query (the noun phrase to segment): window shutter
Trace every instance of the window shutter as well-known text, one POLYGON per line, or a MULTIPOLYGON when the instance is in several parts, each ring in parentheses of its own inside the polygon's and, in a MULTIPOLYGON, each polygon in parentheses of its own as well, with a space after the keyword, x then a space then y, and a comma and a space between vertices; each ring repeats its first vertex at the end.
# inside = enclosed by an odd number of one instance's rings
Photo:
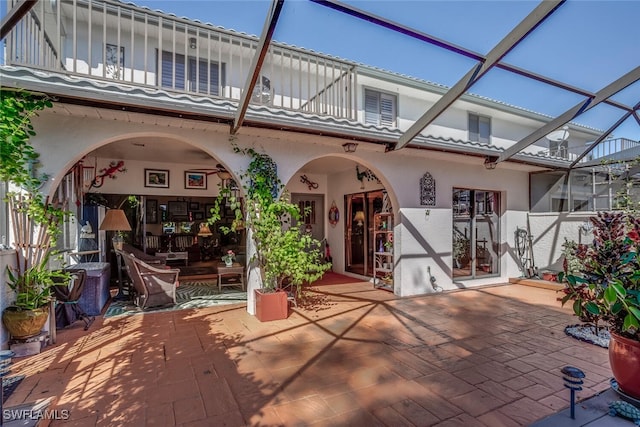
MULTIPOLYGON (((173 56, 172 52, 162 51, 162 87, 174 88, 173 81, 173 56)), ((185 90, 185 55, 175 54, 175 89, 185 90)))
POLYGON ((394 127, 396 119, 395 102, 395 96, 390 95, 386 94, 381 94, 380 99, 380 125, 390 127, 394 127))
POLYGON ((375 125, 379 125, 379 93, 369 90, 365 90, 365 124, 375 125))
POLYGON ((479 141, 479 118, 477 115, 473 114, 469 114, 469 140, 472 141, 479 141))
POLYGON ((486 117, 479 117, 479 126, 478 130, 479 136, 479 142, 484 143, 489 143, 490 141, 490 127, 491 129, 490 122, 490 118, 486 117))
MULTIPOLYGON (((207 62, 202 60, 198 62, 198 72, 196 72, 196 62, 195 58, 188 58, 188 67, 185 71, 185 55, 175 54, 175 89, 184 90, 195 91, 197 83, 198 92, 205 94, 219 95, 219 86, 224 84, 224 74, 225 68, 223 63, 220 68, 217 62, 211 62, 210 67, 208 66, 207 62), (220 83, 219 70, 222 70, 223 79, 220 83), (196 82, 196 74, 198 78, 198 82, 196 82)), ((172 52, 162 51, 162 87, 173 88, 173 56, 172 52)))

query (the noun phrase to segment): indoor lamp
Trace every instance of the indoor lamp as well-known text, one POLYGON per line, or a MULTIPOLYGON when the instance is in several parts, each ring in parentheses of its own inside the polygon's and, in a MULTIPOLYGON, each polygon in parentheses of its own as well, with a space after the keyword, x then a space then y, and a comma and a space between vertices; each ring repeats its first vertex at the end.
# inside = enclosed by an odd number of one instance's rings
POLYGON ((105 231, 115 231, 116 233, 112 239, 113 245, 116 250, 122 250, 124 242, 124 239, 120 232, 127 231, 131 231, 131 227, 123 210, 119 209, 112 209, 107 211, 105 217, 100 225, 99 229, 105 231))

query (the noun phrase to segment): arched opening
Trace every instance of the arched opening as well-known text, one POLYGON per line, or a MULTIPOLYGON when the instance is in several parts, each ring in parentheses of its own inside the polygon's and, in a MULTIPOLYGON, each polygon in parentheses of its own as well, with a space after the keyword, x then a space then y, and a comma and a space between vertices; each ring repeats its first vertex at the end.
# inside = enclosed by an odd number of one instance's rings
POLYGON ((333 155, 319 158, 308 162, 292 176, 286 186, 291 195, 293 202, 299 205, 301 209, 308 208, 308 214, 304 216, 306 230, 328 247, 328 252, 332 259, 333 271, 360 277, 375 278, 373 284, 393 290, 393 272, 394 268, 393 243, 394 217, 390 194, 380 177, 359 158, 352 156, 333 155))
POLYGON ((173 266, 186 270, 219 263, 223 254, 233 249, 238 263, 244 264, 246 257, 246 237, 243 229, 230 233, 222 233, 222 228, 231 224, 235 215, 224 202, 221 211, 221 219, 213 225, 206 224, 220 187, 230 188, 233 194, 241 197, 241 188, 236 182, 237 178, 224 166, 222 161, 198 147, 169 135, 140 136, 134 135, 101 145, 83 156, 60 182, 55 192, 62 199, 74 199, 69 208, 75 220, 66 224, 65 236, 59 243, 69 262, 110 262, 112 271, 111 277, 119 278, 118 264, 113 251, 112 236, 123 234, 125 243, 147 255, 163 257, 173 266), (124 212, 130 230, 101 230, 107 210, 120 209, 124 212))

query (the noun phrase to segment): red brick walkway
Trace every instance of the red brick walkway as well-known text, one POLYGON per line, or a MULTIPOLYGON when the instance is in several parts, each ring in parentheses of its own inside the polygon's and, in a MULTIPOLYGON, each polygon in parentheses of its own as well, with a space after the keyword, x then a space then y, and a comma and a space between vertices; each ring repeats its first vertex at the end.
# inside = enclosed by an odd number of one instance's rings
POLYGON ((307 305, 293 310, 288 320, 262 323, 246 313, 245 305, 229 305, 204 309, 158 313, 97 320, 88 332, 82 331, 82 322, 58 333, 58 343, 45 349, 42 354, 15 361, 13 371, 27 376, 6 404, 10 406, 50 397, 55 398, 53 408, 70 410, 71 421, 54 421, 50 425, 95 426, 179 425, 184 426, 345 426, 508 426, 525 425, 568 406, 568 391, 564 388, 559 370, 566 365, 574 365, 586 372, 586 389, 578 394, 581 399, 607 388, 610 372, 606 350, 565 336, 562 328, 576 321, 567 308, 561 308, 555 291, 520 285, 505 285, 402 299, 363 282, 318 287, 307 305))

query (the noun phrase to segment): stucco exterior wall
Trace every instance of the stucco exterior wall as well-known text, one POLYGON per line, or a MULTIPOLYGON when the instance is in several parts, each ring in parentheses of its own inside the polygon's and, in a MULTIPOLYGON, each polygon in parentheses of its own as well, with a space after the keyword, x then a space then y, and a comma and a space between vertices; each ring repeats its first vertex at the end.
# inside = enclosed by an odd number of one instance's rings
POLYGON ((565 238, 580 243, 591 243, 593 239, 593 235, 589 228, 583 226, 588 222, 588 218, 597 214, 594 212, 582 212, 578 213, 531 213, 529 216, 530 227, 534 251, 534 261, 539 271, 549 270, 552 271, 562 271, 562 247, 565 238))
MULTIPOLYGON (((373 171, 382 183, 364 180, 365 190, 356 178, 355 167, 332 174, 314 174, 308 177, 320 185, 311 193, 325 195, 325 228, 334 261, 334 271, 344 272, 344 246, 345 226, 344 195, 387 188, 395 215, 395 293, 405 296, 504 281, 520 274, 514 248, 515 232, 518 227, 525 227, 528 208, 528 173, 526 169, 503 163, 496 170, 487 170, 473 157, 427 151, 405 150, 387 153, 379 146, 360 144, 355 154, 345 154, 341 146, 343 140, 306 135, 263 130, 246 129, 234 138, 236 145, 266 152, 277 162, 280 177, 292 192, 309 192, 308 187, 300 181, 301 170, 308 162, 322 157, 350 159, 373 171), (481 279, 458 281, 452 280, 452 188, 464 188, 497 191, 501 196, 500 236, 501 248, 500 275, 481 279), (436 205, 432 207, 419 206, 419 179, 428 171, 436 181, 436 205), (340 211, 340 218, 335 227, 329 226, 326 213, 334 200, 340 211), (431 275, 435 278, 435 288, 430 282, 431 275)), ((132 114, 129 121, 68 115, 45 111, 34 122, 37 135, 33 140, 36 149, 42 153, 43 170, 52 175, 47 191, 52 189, 69 167, 91 150, 114 141, 141 136, 155 136, 184 142, 213 156, 238 178, 240 172, 247 169, 249 158, 233 151, 226 126, 175 119, 145 116, 132 114)), ((126 161, 127 171, 114 180, 106 180, 99 192, 124 194, 205 196, 217 194, 217 177, 211 174, 207 191, 184 189, 184 169, 215 166, 214 161, 199 165, 183 164, 177 159, 174 163, 166 164, 138 161, 126 161), (144 168, 170 169, 171 189, 144 188, 144 168)), ((256 275, 250 275, 250 285, 257 287, 259 283, 256 275)), ((114 159, 98 159, 98 167, 103 167, 114 159)), ((546 227, 541 219, 535 226, 546 227)), ((540 233, 536 235, 551 236, 548 231, 540 233)))

